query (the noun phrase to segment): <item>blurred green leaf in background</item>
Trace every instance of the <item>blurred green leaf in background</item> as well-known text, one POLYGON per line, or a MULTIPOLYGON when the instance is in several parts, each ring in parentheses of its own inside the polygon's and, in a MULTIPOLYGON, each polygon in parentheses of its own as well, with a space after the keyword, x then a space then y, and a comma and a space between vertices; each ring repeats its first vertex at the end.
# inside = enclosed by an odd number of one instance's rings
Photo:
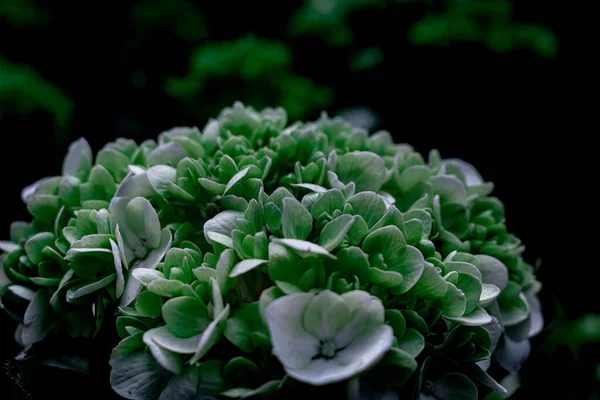
POLYGON ((23 116, 40 109, 50 113, 53 117, 57 129, 62 130, 67 129, 73 108, 73 103, 61 89, 39 75, 34 68, 28 65, 12 63, 0 55, 0 118, 6 113, 11 111, 18 115, 23 116))

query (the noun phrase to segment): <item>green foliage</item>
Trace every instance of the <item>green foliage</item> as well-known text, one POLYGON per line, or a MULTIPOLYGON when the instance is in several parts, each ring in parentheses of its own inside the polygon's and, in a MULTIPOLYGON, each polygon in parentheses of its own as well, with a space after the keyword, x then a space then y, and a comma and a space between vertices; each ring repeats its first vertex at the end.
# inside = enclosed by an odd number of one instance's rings
POLYGON ((418 45, 427 45, 446 46, 454 42, 478 42, 483 43, 491 50, 498 53, 505 53, 518 49, 526 49, 548 58, 555 56, 558 50, 558 41, 554 34, 548 29, 536 24, 517 21, 512 18, 512 3, 508 0, 464 1, 448 0, 444 2, 446 6, 441 12, 431 12, 420 21, 414 24, 411 29, 409 35, 412 42, 418 45))
POLYGON ((140 144, 121 138, 103 147, 94 158, 84 138, 71 144, 61 175, 40 180, 21 194, 33 217, 32 223, 19 222, 12 224, 10 241, 0 242, 3 252, 0 292, 3 307, 21 323, 18 338, 27 349, 55 332, 87 337, 97 333, 108 310, 119 304, 117 331, 122 339, 111 355, 111 385, 118 394, 132 399, 205 395, 239 398, 272 394, 293 384, 318 386, 348 381, 350 392, 366 386, 379 393, 402 393, 410 398, 477 398, 481 383, 503 394, 507 390, 484 371, 492 360, 510 373, 516 372, 529 354, 529 337, 538 333, 543 323, 536 294, 540 287, 530 266, 523 261, 521 243, 506 231, 502 203, 489 195, 492 189, 469 163, 452 159, 444 160, 434 150, 427 161, 407 145, 395 145, 383 131, 370 135, 339 118, 331 119, 324 113, 318 121, 290 125, 284 108, 256 110, 236 102, 202 128, 174 128, 140 144))
POLYGON ((0 56, 0 106, 0 119, 5 109, 14 109, 18 115, 26 115, 35 110, 44 110, 52 115, 58 129, 63 129, 68 126, 73 107, 73 103, 62 90, 39 75, 30 65, 15 64, 0 56))
POLYGON ((240 95, 238 91, 241 84, 245 93, 243 95, 247 102, 264 108, 276 99, 288 111, 290 118, 295 119, 319 111, 331 102, 333 95, 329 89, 320 86, 306 77, 294 73, 292 67, 293 57, 289 46, 284 42, 262 39, 251 34, 229 41, 208 43, 195 47, 190 58, 187 75, 180 77, 170 77, 165 84, 165 89, 168 94, 195 108, 204 107, 198 100, 198 95, 212 88, 219 88, 219 104, 231 103, 240 95), (230 92, 223 91, 223 87, 230 87, 233 81, 237 89, 230 92))

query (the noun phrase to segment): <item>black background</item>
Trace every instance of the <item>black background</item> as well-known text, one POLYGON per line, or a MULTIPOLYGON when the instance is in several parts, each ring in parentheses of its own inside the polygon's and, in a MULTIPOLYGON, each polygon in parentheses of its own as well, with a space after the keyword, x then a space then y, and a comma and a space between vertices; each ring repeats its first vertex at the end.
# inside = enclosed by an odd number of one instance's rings
MULTIPOLYGON (((555 315, 554 301, 558 299, 571 319, 598 310, 597 283, 592 277, 597 265, 595 238, 586 231, 596 213, 595 180, 583 178, 597 160, 589 156, 592 141, 583 135, 594 134, 580 122, 590 112, 579 103, 588 86, 581 65, 573 65, 577 50, 569 41, 569 30, 558 6, 541 1, 528 1, 516 8, 520 15, 552 27, 562 46, 556 58, 547 61, 525 51, 498 56, 480 45, 456 45, 442 49, 411 46, 405 38, 406 25, 424 12, 417 6, 375 16, 366 12, 354 18, 351 25, 361 32, 356 39, 378 43, 387 58, 383 64, 365 73, 348 73, 346 49, 331 49, 317 39, 292 40, 296 71, 334 89, 337 100, 328 112, 351 106, 369 106, 380 116, 380 128, 390 131, 397 141, 409 143, 425 155, 434 147, 445 157, 460 157, 474 164, 486 180, 496 183, 495 195, 505 203, 508 228, 522 239, 527 248, 525 255, 530 264, 541 261, 538 277, 544 285, 541 295, 547 322, 555 315)), ((0 237, 7 240, 10 221, 29 218, 20 198, 20 189, 41 177, 59 174, 68 142, 84 135, 96 152, 105 143, 123 135, 139 142, 173 126, 204 124, 182 113, 180 104, 161 92, 161 84, 169 74, 184 74, 191 45, 179 42, 168 30, 158 30, 143 39, 136 38, 130 23, 127 2, 78 2, 56 1, 48 4, 52 19, 47 27, 17 30, 0 22, 0 52, 12 61, 32 64, 47 79, 59 85, 76 102, 68 140, 59 141, 51 133, 51 118, 41 112, 22 117, 8 115, 0 121, 1 140, 2 202, 0 237), (132 70, 144 71, 148 81, 144 89, 136 89, 130 80, 132 70)), ((517 399, 541 398, 576 399, 589 397, 597 347, 576 364, 564 349, 550 356, 541 350, 545 332, 533 341, 532 355, 522 371, 524 387, 517 393, 517 399)), ((284 22, 282 17, 298 6, 294 1, 263 5, 259 2, 213 2, 205 7, 211 39, 231 39, 250 31, 268 37, 279 37, 284 22)), ((77 398, 94 394, 108 399, 109 392, 107 359, 112 337, 105 339, 94 350, 98 373, 85 377, 42 370, 29 375, 35 399, 48 397, 77 398)), ((1 314, 1 361, 14 356, 11 323, 1 314)), ((16 388, 0 373, 0 394, 8 390, 16 397, 16 388)))

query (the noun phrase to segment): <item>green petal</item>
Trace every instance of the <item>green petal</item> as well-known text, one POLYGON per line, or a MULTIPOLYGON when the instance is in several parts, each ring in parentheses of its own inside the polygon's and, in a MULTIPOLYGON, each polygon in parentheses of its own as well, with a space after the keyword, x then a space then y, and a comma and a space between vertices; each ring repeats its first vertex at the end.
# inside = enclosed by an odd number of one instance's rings
POLYGON ((411 328, 408 328, 405 333, 399 341, 398 348, 405 351, 409 354, 416 358, 423 350, 425 346, 425 339, 423 335, 416 330, 411 328))
POLYGON ((231 233, 235 228, 236 220, 239 218, 243 218, 243 213, 241 212, 228 210, 220 213, 205 223, 203 229, 206 240, 211 244, 215 242, 209 237, 208 232, 214 232, 223 235, 227 237, 231 237, 231 233))
POLYGON ((478 390, 474 383, 469 380, 465 375, 457 373, 451 373, 446 375, 441 379, 435 382, 432 388, 432 392, 438 400, 478 400, 478 390))
POLYGON ((163 306, 162 311, 163 317, 170 330, 178 336, 186 338, 200 333, 206 328, 210 321, 207 307, 200 300, 190 297, 179 297, 168 300, 163 306))
POLYGON ((477 306, 482 292, 482 287, 481 283, 478 279, 473 276, 469 274, 459 273, 458 279, 456 285, 466 296, 466 303, 465 314, 467 314, 474 310, 477 306))
POLYGON ((350 197, 346 202, 351 205, 353 210, 352 214, 359 215, 363 217, 369 228, 373 226, 385 213, 387 209, 386 204, 380 196, 373 192, 362 192, 350 197))
POLYGON ((53 246, 55 239, 54 234, 47 232, 42 232, 30 237, 25 244, 24 248, 28 258, 30 259, 32 263, 36 265, 39 264, 42 258, 42 252, 45 246, 53 246))
POLYGON ((406 246, 404 256, 400 262, 390 266, 390 268, 400 273, 404 279, 403 280, 399 287, 393 290, 394 294, 403 294, 410 290, 419 280, 423 274, 425 261, 421 252, 416 248, 412 246, 406 246))
POLYGON ((496 286, 492 284, 487 284, 483 283, 482 286, 482 290, 480 298, 478 304, 481 308, 486 306, 496 299, 500 293, 500 289, 496 286))
POLYGON ((147 292, 140 293, 136 299, 136 303, 135 306, 137 311, 142 315, 146 317, 155 318, 161 316, 162 298, 158 295, 152 292, 146 291, 147 292))
POLYGON ((409 292, 411 294, 418 298, 435 299, 441 298, 445 295, 447 288, 446 280, 443 278, 433 264, 425 262, 422 276, 409 292))
POLYGON ((320 195, 311 208, 311 215, 316 219, 323 213, 333 214, 335 210, 340 210, 344 207, 345 200, 344 196, 340 190, 336 189, 331 189, 320 195))
POLYGON ((378 254, 383 254, 386 263, 391 268, 401 262, 406 252, 406 243, 400 230, 395 226, 387 226, 378 229, 370 233, 364 240, 362 248, 365 252, 371 256, 378 254))
POLYGON ((369 271, 370 271, 370 281, 377 284, 381 285, 387 288, 393 288, 397 287, 401 285, 403 281, 403 276, 399 273, 395 271, 389 271, 380 269, 375 267, 371 267, 369 271))
POLYGON ((225 195, 233 186, 239 182, 243 181, 243 180, 246 176, 250 170, 250 166, 243 169, 237 173, 231 178, 227 184, 223 193, 225 195))
POLYGON ((329 359, 321 358, 310 361, 304 368, 285 368, 288 375, 297 380, 315 386, 320 386, 343 381, 352 377, 358 375, 371 367, 381 360, 391 347, 393 340, 393 331, 391 327, 387 325, 380 325, 379 327, 368 329, 344 349, 336 353, 335 357, 329 359))
MULTIPOLYGON (((150 252, 145 259, 137 261, 133 266, 130 273, 131 275, 135 269, 155 269, 166 254, 169 249, 172 242, 172 233, 168 228, 164 228, 161 232, 161 236, 159 246, 150 252)), ((128 279, 124 291, 124 293, 121 299, 120 307, 126 307, 132 302, 140 291, 142 286, 138 280, 132 279, 128 279)))
POLYGON ((445 296, 441 300, 442 304, 442 314, 447 317, 460 317, 464 314, 466 307, 466 297, 464 293, 453 284, 447 281, 447 290, 445 296))
POLYGON ((307 293, 293 293, 277 299, 272 302, 266 307, 265 315, 275 353, 282 363, 287 368, 302 368, 307 366, 311 361, 312 357, 318 354, 320 343, 318 339, 306 331, 302 324, 302 319, 307 305, 314 296, 307 293), (289 343, 295 344, 291 347, 289 343))
POLYGON ((321 233, 319 239, 319 245, 326 249, 328 251, 332 251, 343 242, 344 238, 351 228, 355 219, 351 215, 344 214, 326 224, 321 233))
POLYGON ((467 194, 465 185, 460 180, 454 176, 448 175, 436 175, 431 180, 433 191, 440 196, 440 204, 453 203, 465 205, 467 201, 467 194))
POLYGON ((308 209, 295 199, 293 198, 286 198, 283 200, 282 221, 282 228, 285 239, 294 239, 305 240, 312 230, 313 223, 313 219, 308 209))
POLYGON ((478 326, 485 325, 491 322, 493 320, 486 311, 480 307, 476 307, 474 310, 460 317, 453 318, 449 317, 445 317, 449 320, 468 326, 478 326))
POLYGON ((127 203, 125 218, 126 228, 132 231, 137 236, 145 241, 145 246, 151 249, 158 247, 161 239, 161 232, 160 223, 156 212, 148 200, 142 197, 136 197, 127 203))
POLYGON ((67 302, 71 302, 73 300, 78 298, 89 294, 99 290, 107 286, 111 283, 116 279, 116 273, 105 277, 92 283, 74 288, 68 290, 66 296, 67 302))
POLYGON ((349 309, 341 296, 329 290, 324 290, 318 294, 307 303, 303 318, 303 325, 307 332, 321 340, 322 342, 333 340, 345 325, 349 323, 351 317, 349 309))
POLYGON ((246 273, 268 262, 268 260, 248 259, 249 260, 244 260, 235 265, 235 266, 229 275, 230 279, 246 273))
POLYGON ((132 272, 131 276, 137 280, 145 286, 148 286, 153 280, 158 279, 164 279, 165 277, 163 273, 159 271, 142 268, 143 269, 137 269, 132 272))
POLYGON ((229 304, 227 304, 220 314, 215 317, 215 318, 204 331, 201 336, 196 351, 190 360, 190 364, 196 364, 200 358, 202 358, 212 347, 217 341, 224 327, 222 322, 228 320, 230 309, 229 304))
POLYGON ((336 257, 320 246, 310 242, 302 240, 292 239, 273 239, 273 242, 281 244, 294 250, 302 257, 308 257, 322 255, 333 259, 337 259, 336 257))
POLYGON ((144 334, 154 342, 165 349, 180 354, 194 354, 197 348, 201 335, 199 334, 185 338, 177 337, 166 325, 158 327, 149 330, 144 334))
POLYGON ((487 255, 479 254, 476 256, 480 263, 479 269, 481 272, 482 278, 482 282, 488 284, 492 284, 498 287, 502 292, 508 283, 508 269, 502 262, 495 258, 487 255))
POLYGON ((386 179, 386 170, 384 160, 379 156, 370 152, 350 152, 338 157, 335 168, 335 172, 340 180, 346 184, 352 182, 356 184, 356 190, 360 192, 367 191, 378 191, 381 187, 386 179))
POLYGON ((394 330, 394 334, 396 339, 400 340, 406 331, 406 321, 403 315, 399 310, 393 309, 385 310, 385 317, 386 321, 394 330))
POLYGON ((360 290, 355 290, 342 294, 341 296, 349 307, 352 317, 351 321, 338 335, 335 339, 336 348, 341 348, 345 347, 356 337, 361 334, 364 330, 368 330, 384 323, 385 316, 385 311, 383 305, 379 299, 367 292, 360 290))
POLYGON ((91 148, 88 142, 84 138, 80 138, 69 145, 67 154, 64 159, 62 169, 62 175, 67 176, 74 176, 81 180, 86 180, 92 167, 92 160, 93 156, 91 148))

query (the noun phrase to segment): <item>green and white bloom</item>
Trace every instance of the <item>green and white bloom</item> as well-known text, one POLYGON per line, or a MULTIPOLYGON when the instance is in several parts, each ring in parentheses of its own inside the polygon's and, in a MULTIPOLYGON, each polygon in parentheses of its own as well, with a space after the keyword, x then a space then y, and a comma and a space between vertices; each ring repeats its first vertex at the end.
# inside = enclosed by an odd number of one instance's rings
POLYGON ((318 386, 343 381, 361 373, 373 366, 384 356, 393 344, 393 329, 384 323, 384 308, 380 300, 363 291, 352 291, 339 295, 329 290, 325 290, 316 295, 305 293, 293 293, 273 301, 266 309, 265 313, 275 353, 284 366, 288 375, 302 382, 318 386))
POLYGON ((65 158, 62 175, 44 178, 24 189, 21 195, 33 220, 10 225, 10 240, 0 242, 0 306, 20 323, 16 336, 28 358, 51 334, 92 337, 105 325, 104 320, 117 312, 116 328, 121 340, 111 355, 111 384, 118 394, 129 399, 197 399, 199 395, 223 398, 263 397, 339 383, 348 388, 349 394, 390 398, 477 399, 482 386, 501 393, 507 391, 486 372, 492 363, 514 374, 529 355, 529 339, 544 327, 537 293, 541 287, 531 266, 524 261, 522 243, 508 232, 502 202, 490 196, 494 185, 484 180, 473 166, 461 160, 443 159, 435 149, 426 159, 407 144, 395 144, 389 131, 371 133, 324 113, 317 121, 288 124, 287 112, 280 108, 257 111, 238 102, 201 128, 181 127, 160 133, 157 140, 140 143, 121 138, 104 146, 95 156, 84 138, 72 143, 65 158))

